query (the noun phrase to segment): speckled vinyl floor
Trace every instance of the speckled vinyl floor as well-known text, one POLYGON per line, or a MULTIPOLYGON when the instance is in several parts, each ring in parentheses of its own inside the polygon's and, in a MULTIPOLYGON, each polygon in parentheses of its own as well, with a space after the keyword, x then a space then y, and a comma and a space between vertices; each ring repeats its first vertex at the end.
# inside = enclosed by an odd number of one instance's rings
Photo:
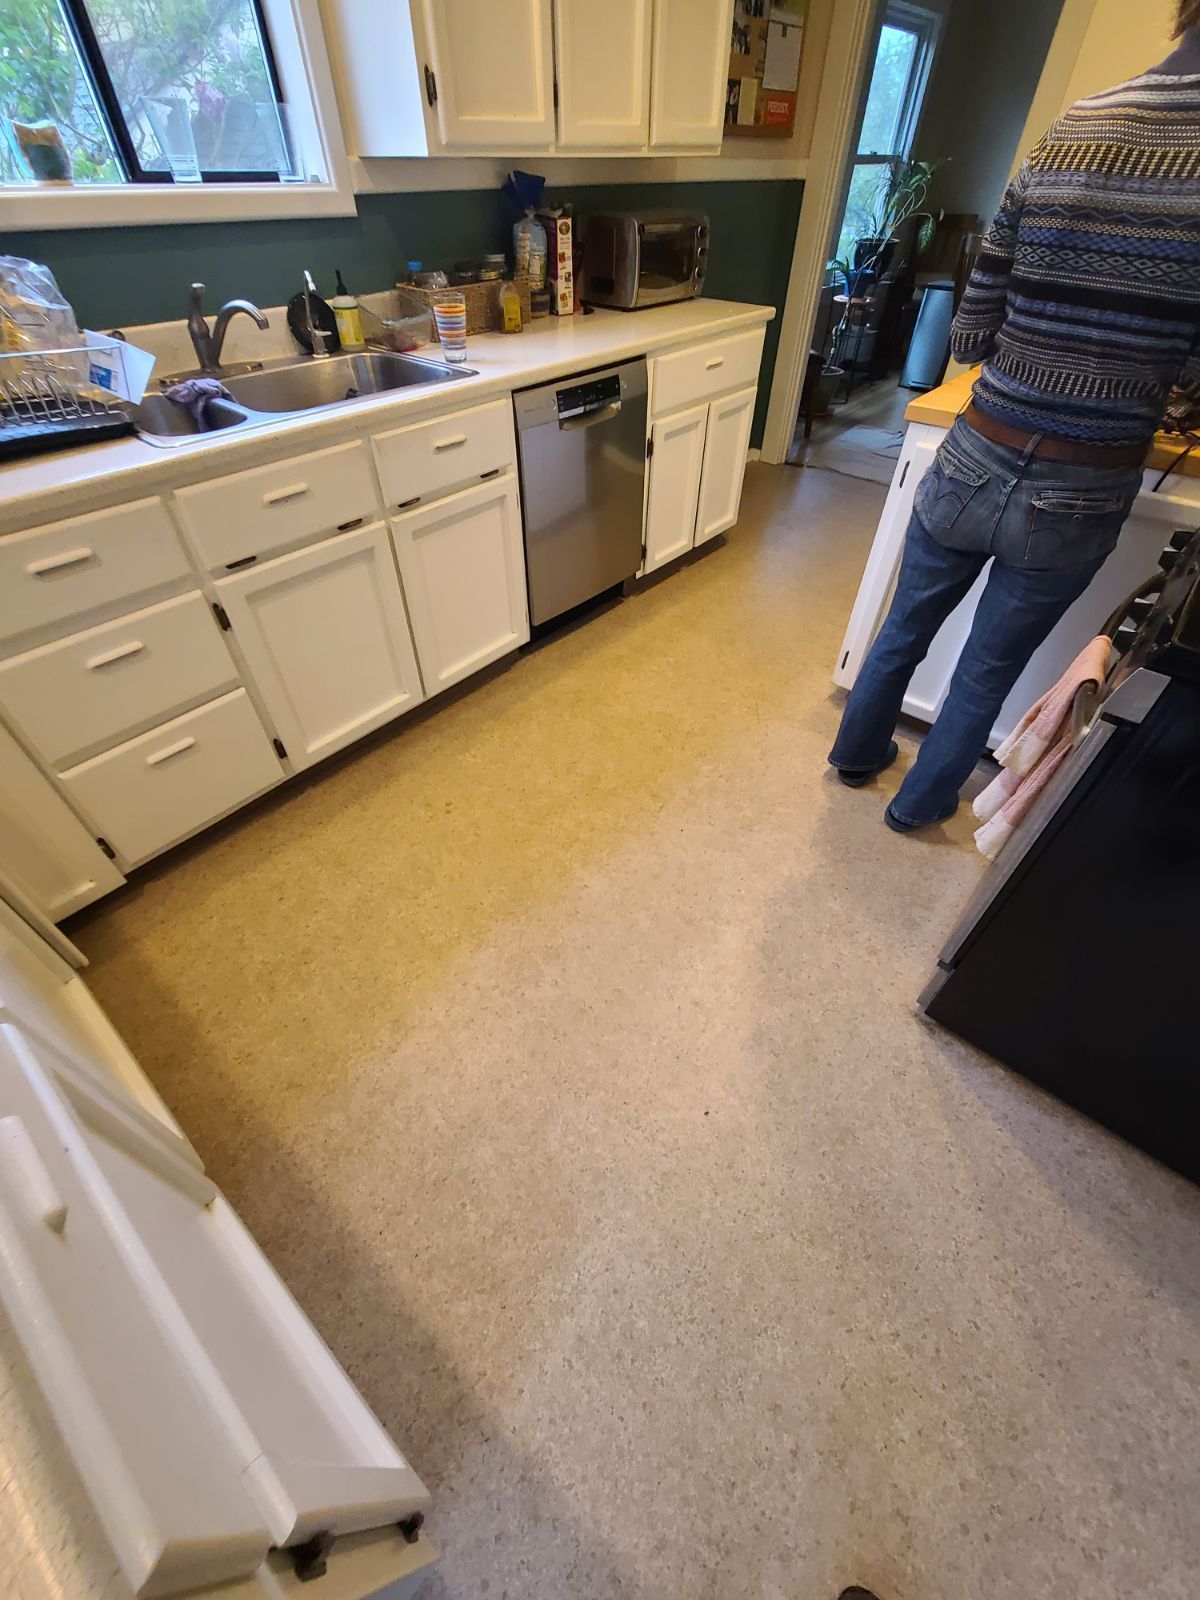
POLYGON ((898 777, 849 793, 823 767, 839 710, 828 677, 884 494, 876 485, 821 472, 755 467, 729 544, 195 848, 74 929, 93 965, 88 979, 267 1252, 433 1491, 432 1534, 444 1552, 426 1600, 830 1600, 855 1581, 887 1600, 1195 1600, 1200 1584, 1200 1193, 1041 1093, 916 1020, 912 1004, 980 867, 965 814, 928 840, 895 838, 880 821, 898 777))

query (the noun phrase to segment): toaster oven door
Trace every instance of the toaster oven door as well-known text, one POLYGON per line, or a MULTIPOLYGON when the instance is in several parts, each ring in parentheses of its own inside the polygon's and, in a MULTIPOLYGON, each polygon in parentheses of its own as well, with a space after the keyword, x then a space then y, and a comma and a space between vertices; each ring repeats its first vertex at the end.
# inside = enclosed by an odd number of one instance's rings
POLYGON ((636 306, 641 307, 698 296, 702 291, 707 262, 709 229, 707 219, 698 217, 684 222, 678 219, 657 221, 645 220, 638 223, 638 264, 636 306))

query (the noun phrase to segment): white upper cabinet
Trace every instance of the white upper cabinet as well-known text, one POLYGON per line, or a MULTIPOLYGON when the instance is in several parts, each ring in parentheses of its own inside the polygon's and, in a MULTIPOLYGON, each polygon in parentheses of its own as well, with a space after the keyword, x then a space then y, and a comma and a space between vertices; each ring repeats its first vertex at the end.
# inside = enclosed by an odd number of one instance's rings
POLYGON ((650 133, 651 147, 718 148, 721 142, 731 39, 733 0, 655 0, 650 133))
POLYGON ((426 87, 433 100, 440 140, 447 150, 470 148, 514 148, 552 145, 555 135, 552 0, 423 0, 422 13, 428 67, 433 77, 426 87))
POLYGON ((679 154, 715 152, 721 145, 734 0, 400 0, 322 0, 322 12, 352 154, 375 157, 530 151, 636 155, 657 149, 679 154))
POLYGON ((232 626, 232 634, 294 768, 304 768, 348 744, 421 701, 423 694, 397 572, 385 525, 379 523, 331 538, 219 581, 217 589, 232 626))
POLYGON ((559 93, 558 140, 563 148, 644 148, 648 135, 651 52, 651 0, 555 0, 555 39, 559 93))

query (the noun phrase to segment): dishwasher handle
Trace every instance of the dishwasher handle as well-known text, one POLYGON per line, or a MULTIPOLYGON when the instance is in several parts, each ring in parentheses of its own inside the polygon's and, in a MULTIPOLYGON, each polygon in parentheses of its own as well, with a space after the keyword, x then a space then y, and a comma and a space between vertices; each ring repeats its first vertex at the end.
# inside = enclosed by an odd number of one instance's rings
POLYGON ((583 429, 611 420, 619 414, 622 408, 621 399, 614 399, 598 409, 579 415, 559 420, 559 431, 571 431, 583 429))

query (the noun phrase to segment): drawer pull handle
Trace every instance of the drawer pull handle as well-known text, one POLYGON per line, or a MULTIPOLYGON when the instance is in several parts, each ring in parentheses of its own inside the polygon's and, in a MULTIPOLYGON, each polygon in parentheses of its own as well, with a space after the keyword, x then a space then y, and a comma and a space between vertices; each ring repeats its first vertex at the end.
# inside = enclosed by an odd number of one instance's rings
POLYGON ((467 435, 461 435, 435 442, 433 448, 435 453, 440 453, 464 445, 467 441, 467 435))
POLYGON ((162 749, 147 757, 145 764, 149 767, 157 766, 194 747, 196 743, 195 737, 188 736, 162 749))
POLYGON ((41 577, 84 563, 94 557, 94 551, 86 546, 28 564, 25 569, 30 576, 41 577))
POLYGON ((706 361, 706 370, 712 370, 723 366, 724 362, 724 357, 716 357, 706 361))
POLYGON ((88 670, 97 670, 137 654, 144 650, 144 643, 135 639, 113 649, 87 659, 85 664, 88 670))
POLYGON ((62 1199, 27 1130, 18 1116, 8 1116, 0 1119, 0 1138, 5 1156, 17 1170, 18 1188, 23 1206, 29 1210, 35 1219, 57 1234, 63 1233, 69 1209, 62 1199))
POLYGON ((272 507, 289 503, 301 497, 309 492, 309 486, 302 482, 266 493, 262 498, 263 506, 272 507))

